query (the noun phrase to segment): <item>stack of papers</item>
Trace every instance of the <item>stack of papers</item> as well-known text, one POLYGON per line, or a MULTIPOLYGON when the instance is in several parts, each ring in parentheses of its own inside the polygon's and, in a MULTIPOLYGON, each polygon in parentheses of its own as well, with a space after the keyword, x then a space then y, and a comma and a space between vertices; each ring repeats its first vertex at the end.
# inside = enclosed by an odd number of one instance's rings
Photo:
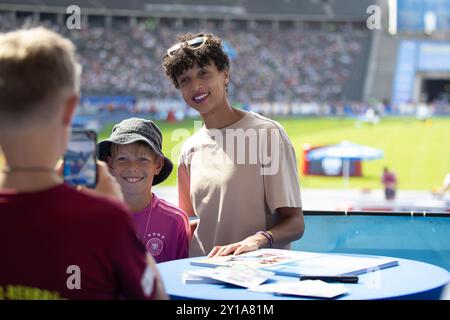
MULTIPOLYGON (((182 274, 182 280, 183 284, 223 284, 223 282, 212 278, 206 273, 202 270, 198 270, 194 271, 184 271, 182 274)), ((209 270, 211 269, 207 270, 205 271, 211 271, 209 270)))
POLYGON ((220 267, 212 269, 192 270, 183 272, 182 279, 184 284, 195 283, 227 283, 246 288, 251 288, 260 285, 272 276, 274 276, 274 272, 267 271, 245 266, 232 266, 230 267, 220 267))
POLYGON ((330 284, 320 280, 304 280, 306 281, 286 282, 282 282, 271 284, 262 285, 248 289, 251 291, 266 293, 271 293, 281 295, 291 295, 308 297, 327 298, 333 298, 349 292, 348 291, 343 284, 330 284))
POLYGON ((266 268, 272 266, 289 263, 295 261, 306 260, 321 256, 324 254, 309 252, 302 252, 279 249, 261 249, 254 251, 245 253, 238 255, 230 255, 221 257, 203 258, 191 261, 191 265, 211 267, 224 266, 244 265, 255 268, 266 268))
POLYGON ((268 293, 279 295, 290 295, 321 298, 333 298, 349 292, 343 284, 335 283, 330 284, 320 280, 286 281, 267 284, 262 284, 268 279, 276 275, 288 276, 297 278, 301 276, 331 276, 358 275, 399 265, 397 259, 384 257, 321 253, 275 249, 260 249, 255 251, 235 256, 231 255, 222 257, 196 259, 191 261, 191 265, 213 267, 208 269, 201 269, 185 271, 183 277, 183 283, 228 283, 247 288, 252 291, 268 293))
POLYGON ((279 275, 290 276, 297 277, 303 275, 334 276, 341 275, 358 275, 398 265, 398 261, 394 259, 375 257, 363 257, 333 254, 325 255, 326 254, 309 259, 293 261, 283 264, 268 267, 267 270, 274 272, 279 275))
POLYGON ((304 275, 329 276, 348 275, 357 275, 382 269, 397 266, 399 262, 395 259, 372 256, 360 256, 340 254, 325 254, 301 251, 294 251, 278 249, 260 249, 255 251, 246 253, 240 255, 198 259, 191 261, 192 265, 211 267, 224 266, 244 266, 251 267, 273 272, 278 275, 297 277, 304 275))
POLYGON ((183 276, 183 284, 222 284, 227 283, 246 288, 250 291, 264 293, 271 293, 277 295, 290 295, 307 297, 328 298, 333 298, 349 292, 342 284, 330 284, 320 280, 311 280, 288 282, 279 282, 271 284, 262 284, 273 275, 273 273, 252 268, 230 267, 219 267, 214 269, 184 271, 183 276))

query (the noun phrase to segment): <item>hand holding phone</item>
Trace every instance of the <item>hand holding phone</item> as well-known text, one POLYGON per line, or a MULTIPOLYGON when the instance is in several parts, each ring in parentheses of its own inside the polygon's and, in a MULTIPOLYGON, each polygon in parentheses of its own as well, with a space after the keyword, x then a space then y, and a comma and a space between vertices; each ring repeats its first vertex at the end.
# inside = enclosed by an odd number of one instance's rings
POLYGON ((95 132, 91 130, 81 129, 73 129, 68 147, 63 158, 64 163, 63 166, 64 179, 65 183, 74 186, 84 186, 90 188, 96 188, 98 177, 97 167, 96 150, 97 137, 95 132))
POLYGON ((98 177, 98 182, 94 190, 83 186, 77 186, 77 190, 88 193, 93 195, 100 196, 112 199, 117 201, 124 202, 124 198, 119 184, 115 178, 111 175, 106 164, 101 161, 97 161, 98 177))

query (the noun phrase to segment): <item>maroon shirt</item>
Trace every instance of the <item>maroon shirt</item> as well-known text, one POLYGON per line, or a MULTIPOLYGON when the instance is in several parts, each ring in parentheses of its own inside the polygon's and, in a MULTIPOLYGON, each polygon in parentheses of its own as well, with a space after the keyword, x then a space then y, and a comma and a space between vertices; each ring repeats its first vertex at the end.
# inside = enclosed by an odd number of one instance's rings
POLYGON ((386 188, 395 188, 397 180, 395 174, 391 172, 384 172, 382 178, 382 182, 386 188))
POLYGON ((113 299, 117 298, 146 299, 152 298, 155 286, 155 275, 147 266, 145 258, 145 249, 137 237, 128 212, 118 203, 79 192, 64 184, 41 192, 21 193, 5 190, 0 190, 0 299, 56 299, 60 298, 77 299, 113 299), (77 283, 81 288, 77 289, 77 283))

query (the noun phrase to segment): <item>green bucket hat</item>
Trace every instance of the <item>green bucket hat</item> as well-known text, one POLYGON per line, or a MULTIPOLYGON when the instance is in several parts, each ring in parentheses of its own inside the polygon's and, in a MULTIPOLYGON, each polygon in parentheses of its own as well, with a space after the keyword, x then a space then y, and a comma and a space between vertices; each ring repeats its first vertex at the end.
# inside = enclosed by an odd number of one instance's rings
POLYGON ((109 138, 98 143, 98 159, 105 162, 107 161, 107 157, 111 155, 111 146, 113 143, 123 145, 141 141, 145 143, 155 152, 164 159, 163 167, 158 175, 154 177, 152 185, 156 185, 167 179, 173 169, 173 164, 168 158, 163 155, 162 150, 162 135, 160 130, 153 121, 139 118, 130 118, 123 121, 113 127, 111 135, 109 138))

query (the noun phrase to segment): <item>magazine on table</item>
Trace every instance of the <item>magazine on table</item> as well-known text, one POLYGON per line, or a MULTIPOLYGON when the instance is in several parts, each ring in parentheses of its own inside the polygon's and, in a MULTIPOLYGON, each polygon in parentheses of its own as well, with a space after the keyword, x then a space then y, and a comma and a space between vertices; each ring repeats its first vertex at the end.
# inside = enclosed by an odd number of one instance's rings
POLYGON ((191 261, 191 265, 199 266, 212 267, 224 266, 243 265, 256 268, 263 268, 273 266, 290 262, 309 259, 323 254, 310 252, 294 251, 279 249, 260 249, 255 251, 245 253, 238 255, 231 255, 220 257, 202 258, 191 261))
POLYGON ((324 255, 305 260, 292 261, 281 265, 269 267, 265 269, 271 271, 279 275, 290 276, 294 276, 294 277, 311 275, 322 276, 333 276, 354 275, 358 275, 387 268, 397 266, 398 262, 395 258, 369 257, 366 256, 362 257, 339 254, 324 254, 324 255))
POLYGON ((260 285, 270 278, 275 273, 268 271, 243 265, 235 265, 233 266, 225 266, 209 269, 201 269, 184 271, 182 275, 183 284, 192 284, 196 283, 205 284, 214 284, 227 283, 246 288, 251 288, 260 285))
POLYGON ((269 284, 263 284, 255 287, 249 288, 250 291, 264 293, 271 293, 277 295, 302 296, 303 297, 328 298, 329 299, 334 298, 350 292, 343 284, 330 284, 320 280, 306 280, 304 281, 284 282, 280 282, 269 284))
POLYGON ((275 294, 276 295, 290 295, 307 297, 326 298, 334 298, 348 292, 347 288, 341 284, 329 284, 320 280, 313 280, 282 282, 264 284, 274 273, 246 266, 236 266, 223 266, 214 268, 191 270, 183 272, 182 279, 184 284, 231 284, 242 287, 254 292, 275 294))
POLYGON ((278 275, 291 276, 295 277, 308 275, 323 276, 357 275, 390 267, 397 266, 399 262, 394 258, 388 258, 372 256, 361 256, 341 254, 320 253, 301 251, 294 251, 279 249, 260 249, 255 251, 246 253, 240 255, 208 258, 202 258, 190 261, 192 265, 210 267, 244 265, 249 267, 262 269, 273 272, 278 275))

